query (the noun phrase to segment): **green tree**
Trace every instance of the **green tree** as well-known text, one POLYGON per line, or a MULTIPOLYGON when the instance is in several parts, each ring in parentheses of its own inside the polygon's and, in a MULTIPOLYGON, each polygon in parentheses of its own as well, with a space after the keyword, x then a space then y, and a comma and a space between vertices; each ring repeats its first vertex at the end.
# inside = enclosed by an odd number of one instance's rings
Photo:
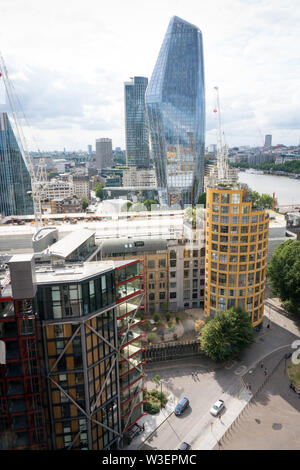
POLYGON ((158 374, 157 374, 153 377, 152 381, 153 379, 153 382, 157 385, 155 386, 159 386, 161 378, 162 377, 158 374))
MULTIPOLYGON (((273 202, 273 198, 272 196, 265 193, 261 194, 260 194, 256 191, 252 190, 250 194, 252 205, 255 208, 260 207, 258 208, 271 209, 272 207, 273 202)), ((274 209, 277 205, 277 201, 275 198, 274 205, 274 209)))
POLYGON ((89 205, 89 200, 85 197, 84 196, 81 200, 82 209, 84 212, 89 205))
POLYGON ((147 337, 147 339, 149 343, 153 343, 155 340, 157 336, 156 333, 150 333, 147 337))
POLYGON ((240 350, 251 345, 254 340, 254 335, 252 326, 247 313, 240 308, 233 308, 224 312, 218 312, 215 317, 209 320, 203 328, 200 341, 201 347, 207 355, 209 357, 215 361, 224 361, 236 357, 240 350))
POLYGON ((205 192, 201 194, 198 199, 198 204, 203 204, 205 209, 206 205, 206 194, 205 192))
POLYGON ((160 203, 156 200, 146 199, 143 203, 146 207, 148 211, 151 211, 151 206, 153 205, 157 205, 160 203))
POLYGON ((128 201, 122 205, 121 208, 121 212, 128 212, 133 204, 131 201, 128 201))
POLYGON ((95 193, 96 197, 100 198, 102 201, 104 198, 104 189, 103 191, 104 185, 101 183, 97 183, 94 188, 95 193))
POLYGON ((267 268, 268 279, 271 285, 273 291, 281 300, 288 311, 300 314, 300 241, 296 241, 288 240, 277 247, 267 268))

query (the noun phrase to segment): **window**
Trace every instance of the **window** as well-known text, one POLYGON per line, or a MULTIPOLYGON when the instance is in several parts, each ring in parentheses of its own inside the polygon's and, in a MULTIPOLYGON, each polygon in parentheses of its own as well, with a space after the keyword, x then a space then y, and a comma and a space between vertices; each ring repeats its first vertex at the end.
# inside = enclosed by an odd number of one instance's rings
POLYGON ((228 214, 229 212, 229 206, 221 206, 221 213, 224 214, 228 214))
POLYGON ((213 202, 215 203, 219 203, 219 194, 217 193, 213 193, 213 202))
POLYGON ((166 267, 166 260, 164 258, 160 258, 162 259, 159 259, 159 268, 166 267))
POLYGON ((155 268, 155 260, 148 260, 148 268, 152 268, 151 269, 155 268))
POLYGON ((164 300, 165 298, 166 293, 164 292, 159 292, 159 298, 160 300, 164 300))
POLYGON ((177 284, 176 282, 170 282, 170 288, 176 288, 177 284))
POLYGON ((154 293, 150 293, 149 296, 149 301, 151 301, 155 300, 155 294, 154 293))
POLYGON ((221 194, 221 203, 226 203, 228 204, 229 202, 230 194, 228 193, 224 193, 226 194, 221 194))
POLYGON ((175 250, 171 250, 170 253, 170 259, 176 259, 176 251, 175 250))
POLYGON ((189 268, 189 261, 184 261, 184 268, 189 268))
POLYGON ((176 276, 176 271, 171 271, 170 274, 170 278, 175 278, 176 276))
POLYGON ((176 267, 176 260, 171 259, 170 262, 170 267, 176 267))
POLYGON ((239 214, 239 206, 232 206, 231 209, 231 214, 239 214))
POLYGON ((176 292, 170 292, 170 299, 172 299, 176 298, 176 292))
POLYGON ((232 194, 231 201, 232 204, 239 204, 240 202, 240 194, 232 194))

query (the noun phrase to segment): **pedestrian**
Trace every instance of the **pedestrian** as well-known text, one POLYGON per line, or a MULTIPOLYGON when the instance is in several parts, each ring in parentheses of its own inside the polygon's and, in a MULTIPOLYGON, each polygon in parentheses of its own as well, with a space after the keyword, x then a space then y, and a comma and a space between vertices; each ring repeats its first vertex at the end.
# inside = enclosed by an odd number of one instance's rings
POLYGON ((267 369, 265 368, 264 373, 265 377, 267 374, 267 369))
POLYGON ((264 365, 263 362, 261 362, 260 366, 262 369, 264 365))
POLYGON ((191 373, 192 377, 193 379, 194 377, 194 372, 191 373))
POLYGON ((251 384, 249 382, 248 387, 248 388, 251 392, 251 384))

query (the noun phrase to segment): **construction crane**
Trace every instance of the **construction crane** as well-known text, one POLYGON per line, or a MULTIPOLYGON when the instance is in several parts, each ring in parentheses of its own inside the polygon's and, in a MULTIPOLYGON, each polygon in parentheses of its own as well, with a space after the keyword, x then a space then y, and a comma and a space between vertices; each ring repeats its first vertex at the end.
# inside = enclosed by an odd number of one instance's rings
POLYGON ((16 137, 22 157, 30 175, 32 189, 31 194, 33 201, 35 222, 36 232, 42 227, 42 213, 41 202, 44 191, 46 181, 47 181, 45 169, 44 165, 39 165, 35 168, 31 157, 28 151, 25 137, 23 133, 22 128, 18 114, 18 106, 20 109, 20 105, 12 83, 9 78, 5 63, 2 55, 0 52, 0 80, 3 80, 4 85, 10 108, 11 113, 13 120, 16 137))
POLYGON ((213 87, 216 91, 216 107, 214 110, 218 117, 218 122, 217 145, 217 175, 218 181, 229 181, 228 153, 228 147, 225 142, 224 133, 222 127, 219 96, 219 87, 213 87))

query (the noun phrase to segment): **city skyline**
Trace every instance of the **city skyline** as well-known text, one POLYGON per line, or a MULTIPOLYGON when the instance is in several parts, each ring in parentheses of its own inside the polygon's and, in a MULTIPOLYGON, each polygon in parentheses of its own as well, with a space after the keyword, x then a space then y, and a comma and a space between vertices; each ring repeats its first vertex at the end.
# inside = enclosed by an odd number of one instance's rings
POLYGON ((286 1, 283 5, 277 0, 259 2, 239 0, 215 0, 203 6, 194 1, 166 1, 162 7, 157 0, 138 9, 135 0, 127 6, 116 0, 102 8, 94 0, 87 0, 84 6, 75 0, 58 7, 58 2, 45 1, 43 10, 35 0, 28 1, 25 8, 20 0, 9 1, 3 0, 0 10, 3 19, 0 35, 2 50, 9 74, 32 130, 24 128, 30 150, 83 149, 96 139, 106 136, 113 140, 113 147, 125 148, 125 121, 123 99, 123 83, 131 76, 144 76, 150 78, 165 30, 171 17, 176 15, 198 26, 203 33, 206 91, 206 145, 216 143, 216 122, 213 86, 219 85, 222 117, 226 139, 229 146, 248 145, 263 145, 264 134, 272 134, 274 144, 298 145, 300 136, 298 107, 299 95, 297 83, 300 64, 298 58, 298 25, 300 9, 295 0, 286 1), (11 35, 11 24, 15 31, 11 35))

